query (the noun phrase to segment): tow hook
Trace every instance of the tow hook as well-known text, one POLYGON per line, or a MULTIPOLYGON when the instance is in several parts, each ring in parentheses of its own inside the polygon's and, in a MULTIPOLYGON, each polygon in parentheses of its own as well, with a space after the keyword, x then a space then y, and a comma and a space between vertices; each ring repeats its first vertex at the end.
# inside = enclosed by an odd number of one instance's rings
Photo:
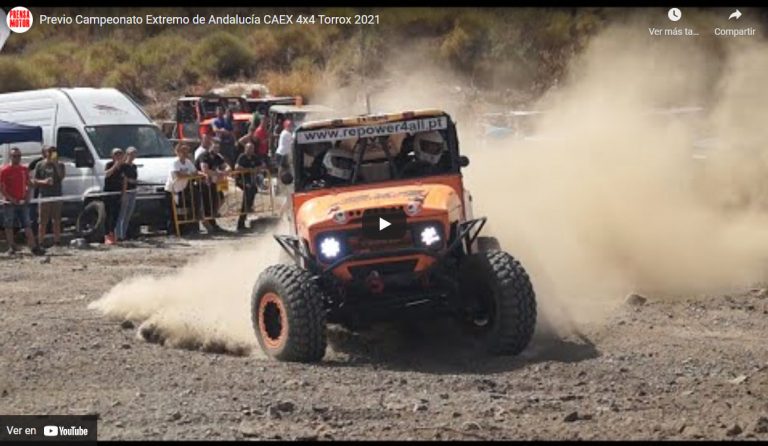
POLYGON ((370 292, 378 294, 382 293, 384 289, 384 282, 380 275, 377 271, 372 271, 366 279, 366 285, 370 291, 370 292))

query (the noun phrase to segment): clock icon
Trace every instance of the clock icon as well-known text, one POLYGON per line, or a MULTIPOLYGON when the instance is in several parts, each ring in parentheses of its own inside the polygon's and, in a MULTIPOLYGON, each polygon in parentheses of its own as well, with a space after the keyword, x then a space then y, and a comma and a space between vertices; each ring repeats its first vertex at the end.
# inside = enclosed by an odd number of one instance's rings
POLYGON ((674 21, 676 21, 675 22, 680 20, 682 16, 682 11, 678 8, 670 8, 668 12, 668 16, 669 20, 674 21))

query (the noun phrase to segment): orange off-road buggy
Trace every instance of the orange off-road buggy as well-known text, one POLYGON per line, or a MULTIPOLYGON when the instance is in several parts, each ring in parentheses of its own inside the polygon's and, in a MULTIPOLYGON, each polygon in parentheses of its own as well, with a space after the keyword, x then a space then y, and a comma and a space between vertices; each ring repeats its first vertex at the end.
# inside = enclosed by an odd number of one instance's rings
POLYGON ((449 115, 439 110, 421 110, 401 113, 307 122, 296 129, 290 171, 282 175, 283 184, 293 184, 294 190, 289 200, 291 235, 275 235, 277 241, 294 261, 271 266, 262 272, 252 293, 252 320, 260 346, 270 357, 287 361, 313 362, 323 358, 326 347, 326 323, 337 323, 355 329, 377 322, 406 317, 432 318, 439 313, 453 315, 490 353, 518 355, 529 343, 535 327, 536 307, 534 291, 528 274, 515 258, 501 250, 495 238, 479 236, 487 218, 472 216, 472 197, 463 184, 461 171, 470 161, 460 154, 455 125, 449 115))

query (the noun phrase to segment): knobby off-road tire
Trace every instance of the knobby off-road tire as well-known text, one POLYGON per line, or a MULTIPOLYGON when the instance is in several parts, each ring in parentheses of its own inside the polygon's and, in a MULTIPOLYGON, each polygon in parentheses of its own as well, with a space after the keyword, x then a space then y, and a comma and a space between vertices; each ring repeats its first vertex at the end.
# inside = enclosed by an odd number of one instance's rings
POLYGON ((535 294, 529 276, 519 262, 506 252, 493 250, 470 255, 462 264, 460 272, 461 281, 460 285, 463 300, 472 310, 466 319, 467 328, 490 354, 516 355, 522 352, 531 341, 536 322, 536 307, 535 294))
POLYGON ((501 247, 499 241, 494 237, 490 237, 480 236, 477 240, 477 247, 479 252, 484 252, 494 250, 501 251, 501 247))
POLYGON ((262 272, 254 288, 251 303, 252 324, 262 350, 270 357, 281 361, 302 362, 317 362, 323 358, 327 346, 326 329, 326 316, 319 287, 312 281, 309 273, 294 265, 278 264, 269 267, 262 272))

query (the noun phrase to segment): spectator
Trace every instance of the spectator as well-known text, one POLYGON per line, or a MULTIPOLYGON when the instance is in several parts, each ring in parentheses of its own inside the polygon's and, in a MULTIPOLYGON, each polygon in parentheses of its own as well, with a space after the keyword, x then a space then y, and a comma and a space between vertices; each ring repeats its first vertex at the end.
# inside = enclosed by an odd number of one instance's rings
POLYGON ((227 109, 225 113, 224 107, 217 107, 217 118, 213 121, 212 126, 215 133, 221 142, 221 148, 220 152, 224 157, 230 167, 234 165, 236 137, 235 136, 231 110, 227 109))
POLYGON ((111 193, 104 196, 104 201, 106 213, 105 232, 105 244, 112 245, 116 243, 115 229, 119 215, 121 199, 123 189, 124 177, 122 168, 125 154, 121 148, 114 148, 112 151, 112 160, 106 164, 104 191, 106 193, 111 193))
POLYGON ((263 119, 263 117, 259 110, 255 110, 252 114, 251 119, 249 124, 248 133, 252 133, 260 124, 260 123, 263 119))
POLYGON ((283 129, 279 136, 278 146, 276 150, 276 162, 279 169, 283 169, 288 167, 288 161, 293 143, 293 133, 294 127, 292 121, 287 118, 283 123, 283 129))
POLYGON ((61 225, 62 201, 56 199, 62 197, 62 185, 65 174, 65 169, 64 164, 58 161, 57 152, 56 147, 49 146, 43 148, 43 153, 44 159, 36 164, 34 171, 34 182, 37 187, 39 193, 39 197, 43 199, 43 202, 39 204, 39 215, 38 226, 39 242, 42 246, 45 240, 48 223, 51 222, 54 242, 55 245, 61 246, 61 225), (44 201, 53 197, 54 201, 44 201))
POLYGON ((202 174, 205 178, 201 185, 202 200, 203 206, 203 225, 209 233, 220 232, 226 232, 217 224, 216 219, 223 197, 223 193, 219 191, 217 185, 223 181, 226 181, 227 173, 231 169, 220 152, 220 145, 214 143, 211 149, 195 160, 196 167, 202 174))
MULTIPOLYGON (((28 206, 30 215, 31 227, 33 234, 38 232, 39 208, 39 203, 36 201, 39 197, 40 192, 38 187, 32 187, 30 190, 30 198, 28 206), (36 202, 32 203, 33 198, 36 202)), ((46 149, 46 146, 42 146, 41 155, 29 163, 28 168, 32 176, 34 176, 35 169, 38 163, 45 160, 44 153, 46 149)))
POLYGON ((268 131, 267 133, 265 121, 258 118, 255 122, 255 128, 247 135, 240 139, 239 143, 244 146, 248 143, 254 144, 255 148, 255 153, 263 163, 268 164, 269 158, 268 131))
POLYGON ((201 140, 200 146, 196 149, 194 153, 193 160, 197 160, 200 156, 202 154, 210 149, 213 143, 214 139, 210 133, 204 133, 204 134, 201 140))
MULTIPOLYGON (((198 173, 194 163, 189 158, 190 147, 185 144, 178 144, 175 149, 177 159, 175 160, 166 182, 165 189, 168 195, 169 205, 175 207, 179 204, 183 204, 183 210, 186 212, 192 208, 192 190, 190 180, 194 179, 198 173)), ((189 215, 183 215, 183 219, 187 220, 191 219, 189 215)))
POLYGON ((137 166, 133 163, 136 157, 137 149, 131 146, 127 148, 126 153, 125 161, 122 166, 123 186, 121 198, 121 205, 116 227, 116 235, 118 241, 123 241, 127 238, 127 234, 130 224, 130 220, 134 210, 136 197, 136 192, 138 177, 137 166))
POLYGON ((255 154, 255 146, 251 143, 246 143, 244 153, 239 156, 236 165, 236 169, 248 171, 238 176, 238 185, 243 191, 243 198, 241 212, 237 225, 237 230, 241 231, 245 229, 245 224, 246 214, 251 212, 257 191, 257 187, 261 182, 260 174, 256 170, 263 165, 262 160, 255 154))
POLYGON ((27 199, 29 189, 32 184, 28 168, 21 164, 21 150, 15 147, 10 150, 11 163, 2 167, 0 171, 0 194, 8 202, 3 206, 4 220, 4 228, 8 247, 8 254, 11 255, 17 251, 14 240, 14 224, 17 219, 24 230, 28 245, 34 255, 42 255, 46 252, 38 245, 30 226, 29 207, 23 202, 27 199))

